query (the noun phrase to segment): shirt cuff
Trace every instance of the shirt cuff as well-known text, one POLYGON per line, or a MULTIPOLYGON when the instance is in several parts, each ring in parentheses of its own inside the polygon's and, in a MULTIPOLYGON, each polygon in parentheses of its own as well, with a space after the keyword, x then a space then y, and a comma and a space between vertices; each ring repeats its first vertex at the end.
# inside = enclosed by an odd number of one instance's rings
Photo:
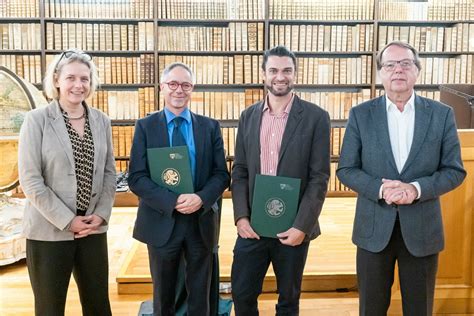
POLYGON ((417 191, 417 195, 416 199, 418 200, 421 196, 421 188, 419 182, 411 182, 410 184, 414 186, 415 186, 415 187, 417 191))
POLYGON ((379 199, 383 199, 383 182, 381 186, 380 185, 379 194, 379 199))

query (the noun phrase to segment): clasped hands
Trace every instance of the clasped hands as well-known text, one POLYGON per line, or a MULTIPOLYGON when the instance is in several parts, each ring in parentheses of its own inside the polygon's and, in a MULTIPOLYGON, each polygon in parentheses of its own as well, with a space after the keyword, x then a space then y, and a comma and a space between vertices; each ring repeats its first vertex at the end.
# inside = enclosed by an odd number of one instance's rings
POLYGON ((196 194, 192 193, 193 194, 183 194, 179 195, 175 206, 176 211, 183 214, 191 214, 197 211, 202 207, 203 203, 201 198, 196 194))
MULTIPOLYGON (((287 231, 277 234, 277 236, 282 244, 290 246, 297 246, 299 245, 304 241, 305 233, 298 229, 291 226, 287 231)), ((260 239, 260 236, 255 232, 251 226, 248 217, 243 217, 238 220, 236 224, 238 233, 241 238, 248 239, 260 239)))
POLYGON ((94 214, 84 216, 76 216, 72 221, 69 230, 74 232, 74 238, 82 238, 94 233, 102 224, 104 220, 101 217, 94 214))
POLYGON ((382 197, 387 204, 398 204, 396 205, 411 204, 417 198, 418 194, 416 187, 413 184, 401 182, 402 181, 396 180, 382 179, 383 186, 382 189, 382 197))

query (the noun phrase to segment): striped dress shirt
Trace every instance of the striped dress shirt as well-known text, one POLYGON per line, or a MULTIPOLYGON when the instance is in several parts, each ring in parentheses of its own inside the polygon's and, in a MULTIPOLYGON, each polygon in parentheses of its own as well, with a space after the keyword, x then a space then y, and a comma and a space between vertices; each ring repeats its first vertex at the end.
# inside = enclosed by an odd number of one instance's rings
POLYGON ((261 174, 266 175, 277 175, 277 171, 279 155, 282 140, 285 129, 294 98, 294 94, 293 94, 288 104, 284 107, 284 111, 280 114, 277 115, 271 112, 267 95, 263 109, 260 133, 260 149, 261 174))

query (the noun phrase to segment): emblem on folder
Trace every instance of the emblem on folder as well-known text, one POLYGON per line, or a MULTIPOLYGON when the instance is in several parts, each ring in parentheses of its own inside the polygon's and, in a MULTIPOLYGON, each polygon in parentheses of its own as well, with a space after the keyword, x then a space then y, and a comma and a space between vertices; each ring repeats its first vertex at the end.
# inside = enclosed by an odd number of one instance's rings
POLYGON ((284 214, 285 210, 285 204, 282 199, 276 198, 271 198, 266 202, 265 206, 265 210, 267 214, 271 217, 279 217, 284 214))
POLYGON ((177 186, 180 182, 180 176, 179 172, 175 169, 171 168, 168 168, 164 170, 162 174, 162 181, 166 184, 170 186, 177 186))

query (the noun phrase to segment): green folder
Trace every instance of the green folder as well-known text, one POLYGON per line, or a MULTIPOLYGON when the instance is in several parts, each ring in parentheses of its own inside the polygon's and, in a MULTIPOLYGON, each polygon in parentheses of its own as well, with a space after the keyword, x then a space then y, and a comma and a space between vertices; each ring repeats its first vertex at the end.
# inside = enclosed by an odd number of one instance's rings
POLYGON ((257 175, 255 181, 251 215, 251 226, 258 235, 266 237, 277 238, 276 234, 283 232, 292 227, 297 213, 300 187, 301 180, 296 178, 262 175, 257 175))
POLYGON ((174 147, 148 148, 147 151, 148 162, 151 178, 155 183, 170 190, 179 194, 190 193, 194 192, 190 160, 187 146, 178 146, 174 147))

